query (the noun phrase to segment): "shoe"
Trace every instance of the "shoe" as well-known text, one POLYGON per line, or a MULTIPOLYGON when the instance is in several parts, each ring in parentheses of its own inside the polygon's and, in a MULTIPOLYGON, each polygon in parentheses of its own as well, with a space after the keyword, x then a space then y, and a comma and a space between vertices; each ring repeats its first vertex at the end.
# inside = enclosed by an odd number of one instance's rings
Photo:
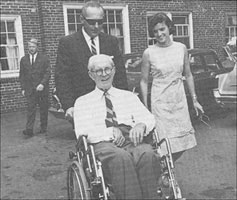
POLYGON ((33 130, 29 129, 25 129, 27 130, 23 130, 23 134, 26 136, 31 137, 33 136, 33 130))
POLYGON ((36 133, 39 134, 43 134, 47 132, 47 130, 45 129, 41 129, 36 133))

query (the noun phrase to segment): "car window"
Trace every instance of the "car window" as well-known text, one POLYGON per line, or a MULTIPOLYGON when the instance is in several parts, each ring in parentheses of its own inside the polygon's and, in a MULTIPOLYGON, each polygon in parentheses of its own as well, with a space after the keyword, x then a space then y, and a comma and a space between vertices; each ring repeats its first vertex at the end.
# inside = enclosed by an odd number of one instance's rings
POLYGON ((193 74, 198 74, 204 72, 205 70, 200 56, 196 55, 194 56, 190 56, 190 67, 193 74))
POLYGON ((214 55, 210 54, 206 55, 204 55, 204 58, 207 68, 208 71, 214 71, 219 69, 217 61, 214 55))

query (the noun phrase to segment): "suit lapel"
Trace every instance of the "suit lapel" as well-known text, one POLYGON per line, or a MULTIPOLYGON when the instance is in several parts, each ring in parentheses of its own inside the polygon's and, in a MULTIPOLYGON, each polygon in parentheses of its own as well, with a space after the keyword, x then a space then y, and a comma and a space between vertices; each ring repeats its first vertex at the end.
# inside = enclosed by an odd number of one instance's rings
POLYGON ((78 51, 76 52, 82 52, 80 53, 84 54, 85 57, 89 57, 91 56, 91 52, 85 39, 82 32, 82 28, 80 31, 75 34, 76 38, 77 44, 76 43, 78 51))
POLYGON ((30 57, 30 55, 28 54, 26 55, 27 59, 26 58, 27 62, 27 66, 31 66, 30 57))
POLYGON ((39 52, 38 52, 34 62, 34 69, 38 64, 39 62, 41 57, 39 52))
POLYGON ((100 54, 112 55, 111 54, 111 49, 108 49, 108 41, 107 43, 108 39, 107 41, 106 36, 104 33, 100 33, 99 36, 100 50, 100 54))
POLYGON ((25 65, 26 65, 25 67, 31 74, 33 70, 30 60, 30 56, 28 53, 26 56, 26 61, 25 65))
POLYGON ((106 48, 104 38, 102 34, 99 34, 99 38, 100 50, 100 54, 103 54, 105 51, 105 46, 106 48))

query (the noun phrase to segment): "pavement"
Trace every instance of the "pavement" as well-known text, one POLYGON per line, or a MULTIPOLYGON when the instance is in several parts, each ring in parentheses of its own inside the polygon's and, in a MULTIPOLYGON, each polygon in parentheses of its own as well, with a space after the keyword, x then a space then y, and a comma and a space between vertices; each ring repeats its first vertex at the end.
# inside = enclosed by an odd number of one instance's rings
MULTIPOLYGON (((75 136, 71 126, 68 122, 63 119, 58 119, 49 113, 49 125, 47 135, 38 135, 27 139, 22 133, 25 125, 26 113, 22 111, 13 113, 1 114, 1 199, 67 199, 66 174, 67 167, 70 163, 68 152, 75 149, 75 136)), ((188 151, 176 162, 175 169, 176 177, 179 183, 184 197, 188 199, 236 199, 236 111, 229 111, 224 113, 219 113, 217 117, 211 118, 210 127, 200 123, 195 123, 196 135, 198 145, 194 148, 188 151)), ((39 126, 39 115, 38 113, 34 131, 37 131, 39 126)))

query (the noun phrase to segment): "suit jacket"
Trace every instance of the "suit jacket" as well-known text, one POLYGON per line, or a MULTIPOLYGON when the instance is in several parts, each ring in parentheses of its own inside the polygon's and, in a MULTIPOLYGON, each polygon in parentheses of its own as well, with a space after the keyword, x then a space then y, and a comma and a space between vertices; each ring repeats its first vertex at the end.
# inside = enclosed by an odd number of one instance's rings
MULTIPOLYGON (((85 39, 83 35, 82 30, 70 35, 61 38, 59 42, 55 72, 55 79, 57 94, 62 104, 64 110, 74 106, 74 103, 77 98, 94 90, 95 84, 93 80, 89 77, 87 65, 88 65, 88 61, 92 54, 85 39)), ((103 54, 114 56, 114 62, 116 67, 116 71, 113 85, 118 88, 123 89, 128 89, 127 81, 126 72, 121 52, 120 52, 117 38, 113 36, 104 33, 100 33, 99 36, 100 49, 100 53, 103 54)))
POLYGON ((37 56, 33 65, 34 66, 31 65, 30 58, 29 54, 28 54, 21 58, 20 65, 20 73, 19 77, 21 85, 22 90, 25 90, 25 95, 27 96, 31 94, 32 94, 32 92, 36 90, 36 88, 39 84, 43 84, 44 88, 43 93, 48 93, 49 82, 50 74, 50 64, 49 60, 47 56, 43 54, 38 52, 37 56))

